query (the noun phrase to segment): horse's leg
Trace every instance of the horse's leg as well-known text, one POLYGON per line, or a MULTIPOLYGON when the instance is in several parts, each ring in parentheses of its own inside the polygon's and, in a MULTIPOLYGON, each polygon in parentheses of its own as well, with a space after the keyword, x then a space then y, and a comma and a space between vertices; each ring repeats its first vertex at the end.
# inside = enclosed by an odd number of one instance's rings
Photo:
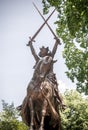
POLYGON ((48 105, 46 100, 44 100, 42 109, 41 118, 40 126, 39 130, 43 130, 44 124, 44 120, 46 112, 47 105, 48 105))
POLYGON ((30 106, 30 111, 31 119, 30 126, 29 130, 33 130, 33 124, 34 126, 33 120, 34 114, 33 105, 32 98, 29 98, 30 106))
POLYGON ((61 130, 61 122, 60 113, 58 113, 59 115, 59 126, 58 130, 61 130))

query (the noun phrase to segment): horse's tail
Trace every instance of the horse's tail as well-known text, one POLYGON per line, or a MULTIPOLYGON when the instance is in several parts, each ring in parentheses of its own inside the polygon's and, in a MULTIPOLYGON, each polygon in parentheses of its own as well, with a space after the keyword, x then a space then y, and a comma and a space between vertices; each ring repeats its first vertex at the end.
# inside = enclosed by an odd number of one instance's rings
POLYGON ((30 114, 30 110, 29 105, 28 98, 26 97, 23 102, 21 112, 21 116, 24 123, 28 126, 30 126, 30 117, 31 119, 30 114))

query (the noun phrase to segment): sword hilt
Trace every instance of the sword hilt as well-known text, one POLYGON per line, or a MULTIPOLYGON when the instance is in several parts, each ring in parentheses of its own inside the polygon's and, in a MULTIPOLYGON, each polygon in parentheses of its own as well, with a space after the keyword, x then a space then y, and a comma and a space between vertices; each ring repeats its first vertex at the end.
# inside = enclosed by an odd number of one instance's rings
POLYGON ((54 37, 54 38, 59 45, 61 45, 60 39, 58 37, 54 37))
POLYGON ((30 37, 28 38, 30 39, 28 43, 28 44, 25 45, 30 46, 30 44, 33 44, 31 43, 36 41, 30 37))

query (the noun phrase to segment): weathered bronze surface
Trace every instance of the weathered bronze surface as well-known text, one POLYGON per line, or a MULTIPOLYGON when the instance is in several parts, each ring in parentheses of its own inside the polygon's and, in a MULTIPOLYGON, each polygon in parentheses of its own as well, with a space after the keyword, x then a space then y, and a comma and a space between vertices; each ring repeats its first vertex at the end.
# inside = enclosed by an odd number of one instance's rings
POLYGON ((54 130, 59 130, 60 124, 60 119, 59 108, 59 104, 56 98, 57 98, 56 95, 55 90, 58 91, 56 79, 54 74, 51 70, 51 68, 53 64, 53 60, 51 56, 46 56, 43 58, 37 63, 39 65, 36 65, 32 79, 29 84, 27 88, 27 95, 24 100, 22 106, 21 111, 21 115, 23 120, 30 128, 30 130, 38 129, 41 130, 45 129, 46 130, 51 130, 56 129, 54 130))
POLYGON ((58 43, 57 41, 56 41, 52 51, 51 53, 48 47, 45 48, 44 45, 41 49, 40 47, 39 57, 36 53, 32 43, 29 44, 32 53, 36 61, 36 63, 34 67, 34 72, 31 80, 28 85, 27 90, 27 94, 22 104, 21 109, 21 114, 22 118, 26 125, 28 125, 30 130, 61 130, 61 121, 59 111, 59 106, 62 105, 63 105, 62 100, 59 94, 58 85, 57 81, 56 76, 53 71, 53 65, 55 62, 53 59, 57 49, 58 43))
MULTIPOLYGON (((19 110, 20 108, 22 119, 25 124, 29 126, 29 130, 61 130, 61 121, 59 111, 59 107, 61 106, 63 107, 64 105, 62 99, 59 94, 58 85, 57 81, 56 76, 53 71, 53 66, 56 61, 55 59, 54 61, 54 56, 56 52, 58 45, 59 43, 60 45, 60 41, 56 38, 56 40, 53 48, 51 52, 48 47, 46 47, 42 46, 38 55, 37 54, 32 43, 34 39, 39 32, 40 31, 39 29, 36 33, 28 43, 27 45, 29 46, 32 54, 33 55, 36 62, 33 68, 34 68, 34 72, 31 80, 28 85, 27 89, 27 93, 21 106, 18 107, 19 110)), ((46 24, 49 18, 52 14, 45 20, 44 18, 44 24, 46 24)), ((41 29, 43 25, 44 26, 43 24, 41 27, 41 29)))

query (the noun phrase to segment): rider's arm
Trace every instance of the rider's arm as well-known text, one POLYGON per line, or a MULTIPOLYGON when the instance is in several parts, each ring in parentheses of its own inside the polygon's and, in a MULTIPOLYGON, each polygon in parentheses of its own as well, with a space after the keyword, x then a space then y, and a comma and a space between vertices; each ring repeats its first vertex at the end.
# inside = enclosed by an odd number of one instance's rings
POLYGON ((53 58, 54 58, 54 56, 56 52, 58 44, 59 44, 58 40, 56 40, 55 44, 51 53, 53 58))
POLYGON ((30 45, 29 44, 30 48, 30 49, 32 53, 32 54, 34 57, 34 58, 36 61, 36 63, 39 59, 38 55, 37 55, 33 46, 31 42, 30 45))

